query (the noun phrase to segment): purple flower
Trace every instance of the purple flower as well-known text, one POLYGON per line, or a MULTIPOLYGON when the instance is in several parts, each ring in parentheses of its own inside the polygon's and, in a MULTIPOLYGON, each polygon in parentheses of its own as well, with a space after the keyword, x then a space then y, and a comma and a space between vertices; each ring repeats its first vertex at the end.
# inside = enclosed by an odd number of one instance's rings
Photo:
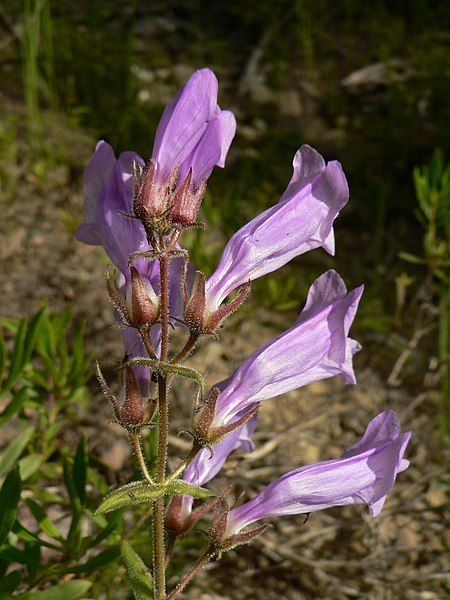
POLYGON ((209 313, 214 313, 226 297, 239 286, 273 271, 279 268, 295 257, 321 245, 329 253, 334 255, 334 244, 333 221, 348 200, 348 186, 340 164, 336 160, 326 164, 323 158, 309 146, 302 146, 295 155, 293 163, 294 171, 291 181, 279 202, 242 227, 229 241, 224 250, 219 265, 207 282, 206 296, 209 313))
POLYGON ((209 177, 214 166, 224 167, 227 153, 236 131, 236 123, 234 115, 229 111, 221 111, 217 104, 218 83, 214 73, 206 68, 195 72, 176 97, 166 108, 162 116, 156 133, 152 156, 156 164, 157 180, 161 183, 167 180, 175 169, 180 168, 179 180, 183 181, 192 169, 192 182, 195 189, 203 180, 209 177))
MULTIPOLYGON (((101 245, 115 265, 125 277, 129 277, 128 257, 134 252, 150 250, 142 223, 125 215, 132 215, 132 184, 133 160, 142 166, 144 162, 137 154, 130 152, 124 152, 116 159, 111 146, 103 141, 97 143, 95 152, 84 173, 84 221, 78 228, 76 234, 78 240, 91 245, 101 245)), ((154 267, 150 261, 139 261, 138 267, 141 274, 146 276, 154 267)))
POLYGON ((351 357, 360 349, 360 344, 347 336, 356 312, 363 290, 363 285, 348 293, 340 276, 334 270, 329 270, 317 279, 310 288, 305 306, 294 326, 268 342, 246 359, 230 378, 218 384, 220 392, 216 405, 213 423, 213 427, 219 427, 230 423, 252 405, 318 380, 338 375, 347 383, 356 383, 351 357))
POLYGON ((330 460, 299 468, 289 472, 270 484, 248 502, 228 512, 225 538, 238 534, 243 528, 261 519, 279 516, 307 513, 335 506, 364 503, 368 505, 372 516, 376 516, 381 511, 388 492, 392 489, 398 473, 406 469, 410 463, 402 458, 412 432, 402 434, 397 415, 392 411, 385 411, 373 419, 369 424, 362 439, 345 452, 340 459, 330 460))
MULTIPOLYGON (((211 70, 203 69, 194 73, 177 96, 166 108, 161 118, 156 134, 152 157, 156 170, 156 177, 160 184, 166 181, 175 170, 179 168, 179 182, 184 181, 190 171, 192 186, 195 190, 210 175, 214 165, 224 166, 227 153, 236 129, 236 120, 230 111, 221 111, 217 104, 217 79, 211 70)), ((142 222, 125 216, 133 213, 132 185, 133 161, 141 168, 146 167, 143 159, 135 153, 123 152, 117 160, 112 149, 105 141, 100 141, 84 175, 84 220, 77 230, 77 238, 84 243, 103 246, 113 262, 126 277, 128 269, 127 260, 133 252, 150 250, 142 222)))

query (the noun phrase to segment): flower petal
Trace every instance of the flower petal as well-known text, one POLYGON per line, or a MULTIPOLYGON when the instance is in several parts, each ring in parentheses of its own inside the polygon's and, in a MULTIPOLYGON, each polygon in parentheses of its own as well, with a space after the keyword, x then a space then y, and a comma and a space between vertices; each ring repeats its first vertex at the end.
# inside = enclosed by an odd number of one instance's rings
POLYGON ((319 246, 324 246, 326 250, 333 251, 332 225, 335 218, 348 199, 348 189, 344 174, 339 164, 335 161, 325 164, 319 155, 309 147, 301 147, 294 160, 294 175, 280 202, 267 210, 248 223, 232 236, 225 248, 218 266, 207 282, 206 291, 210 313, 215 311, 228 294, 241 285, 279 268, 295 257, 319 246))
POLYGON ((221 111, 208 125, 201 139, 191 154, 184 162, 181 167, 180 176, 182 182, 192 168, 194 189, 198 187, 203 179, 208 179, 215 165, 224 167, 227 154, 236 131, 236 120, 233 114, 229 111, 221 111))
POLYGON ((270 484, 248 502, 230 511, 228 515, 226 537, 233 535, 252 523, 261 519, 277 516, 307 513, 331 507, 350 504, 367 503, 373 516, 379 513, 384 503, 386 495, 393 487, 397 474, 406 466, 403 456, 410 438, 411 432, 401 434, 395 414, 388 411, 377 416, 369 425, 362 439, 343 454, 343 458, 321 462, 293 470, 270 484), (362 451, 356 452, 357 447, 362 451))
POLYGON ((213 425, 218 426, 232 422, 239 413, 253 404, 281 394, 318 380, 338 375, 347 383, 355 383, 351 357, 360 349, 359 344, 347 337, 349 329, 363 291, 362 286, 348 293, 342 280, 335 271, 330 270, 317 279, 311 287, 305 307, 294 326, 268 342, 247 358, 229 379, 216 385, 221 391, 217 403, 213 425))
POLYGON ((217 114, 217 99, 218 85, 216 77, 210 69, 201 69, 193 74, 178 95, 166 108, 162 116, 156 133, 152 156, 158 164, 158 177, 160 181, 165 181, 176 167, 181 165, 194 149, 207 128, 208 124, 217 114))

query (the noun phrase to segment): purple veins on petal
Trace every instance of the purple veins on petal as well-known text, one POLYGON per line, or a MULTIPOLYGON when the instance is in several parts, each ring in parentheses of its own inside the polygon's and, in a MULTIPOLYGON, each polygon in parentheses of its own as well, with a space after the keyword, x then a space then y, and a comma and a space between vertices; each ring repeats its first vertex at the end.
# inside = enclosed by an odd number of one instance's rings
POLYGON ((330 254, 334 253, 333 221, 348 200, 348 188, 345 176, 340 165, 337 161, 326 163, 318 153, 308 146, 302 146, 295 155, 293 163, 294 171, 291 181, 279 202, 252 220, 234 234, 225 247, 219 265, 207 282, 207 301, 210 312, 214 312, 226 297, 239 286, 258 278, 281 267, 295 257, 320 246, 324 247, 330 254))
POLYGON ((412 433, 401 433, 400 424, 394 411, 384 411, 370 422, 362 439, 344 453, 341 458, 317 463, 299 468, 289 472, 270 484, 251 500, 238 507, 231 510, 228 515, 226 537, 236 534, 245 527, 261 519, 279 516, 307 513, 331 507, 352 504, 368 504, 372 516, 376 516, 381 510, 388 492, 392 489, 398 473, 406 469, 410 463, 403 456, 412 433))
POLYGON ((340 276, 334 270, 329 270, 317 279, 310 288, 306 304, 294 326, 263 345, 244 361, 231 377, 217 385, 221 391, 217 403, 213 425, 219 427, 235 420, 238 414, 254 404, 316 381, 338 375, 345 383, 356 383, 352 362, 353 355, 360 350, 360 344, 347 336, 363 291, 363 285, 347 293, 345 285, 340 276))

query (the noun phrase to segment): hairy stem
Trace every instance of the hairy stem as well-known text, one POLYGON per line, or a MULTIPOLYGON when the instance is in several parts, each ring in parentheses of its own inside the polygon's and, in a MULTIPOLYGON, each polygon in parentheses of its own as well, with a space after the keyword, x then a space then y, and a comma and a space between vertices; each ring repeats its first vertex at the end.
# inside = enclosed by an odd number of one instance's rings
POLYGON ((132 431, 128 431, 130 439, 132 443, 135 453, 137 459, 141 470, 145 478, 150 484, 154 483, 148 470, 142 450, 140 439, 138 434, 132 431))
POLYGON ((201 571, 214 554, 209 548, 208 551, 195 563, 191 569, 183 579, 176 587, 167 597, 167 600, 171 600, 177 597, 187 586, 199 571, 201 571))
POLYGON ((171 361, 172 364, 175 364, 188 357, 188 356, 194 348, 195 345, 199 337, 199 335, 193 332, 191 332, 189 337, 185 345, 171 361))
MULTIPOLYGON (((166 600, 166 595, 164 521, 164 513, 165 505, 164 496, 155 501, 153 511, 153 562, 155 585, 155 600, 166 600)), ((169 409, 167 393, 167 377, 159 373, 158 378, 159 413, 158 434, 158 450, 156 470, 156 482, 161 483, 165 480, 169 426, 169 409)), ((170 257, 166 254, 162 254, 159 258, 160 275, 161 313, 161 361, 166 363, 169 353, 169 271, 170 257)))
POLYGON ((154 349, 151 342, 150 337, 148 330, 145 329, 141 327, 139 329, 138 327, 138 332, 144 345, 149 356, 149 358, 153 359, 157 359, 157 357, 154 349))

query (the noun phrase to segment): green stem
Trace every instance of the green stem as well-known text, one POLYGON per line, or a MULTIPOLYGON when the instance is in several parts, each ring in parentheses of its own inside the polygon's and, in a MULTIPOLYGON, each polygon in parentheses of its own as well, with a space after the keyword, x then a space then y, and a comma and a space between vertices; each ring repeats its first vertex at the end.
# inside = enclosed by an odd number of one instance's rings
MULTIPOLYGON (((155 501, 153 509, 153 563, 155 586, 155 600, 166 600, 166 578, 164 526, 164 513, 165 505, 164 496, 155 501)), ((169 406, 167 394, 167 377, 159 373, 158 378, 158 397, 159 411, 158 434, 158 450, 156 470, 156 482, 161 483, 165 480, 169 426, 169 406)), ((166 254, 162 254, 159 258, 160 275, 161 319, 161 362, 167 362, 169 351, 169 271, 170 257, 166 254)))
POLYGON ((136 457, 138 461, 141 471, 145 478, 150 484, 154 483, 150 474, 148 470, 142 450, 140 439, 138 434, 132 431, 128 431, 130 439, 134 448, 136 457))

